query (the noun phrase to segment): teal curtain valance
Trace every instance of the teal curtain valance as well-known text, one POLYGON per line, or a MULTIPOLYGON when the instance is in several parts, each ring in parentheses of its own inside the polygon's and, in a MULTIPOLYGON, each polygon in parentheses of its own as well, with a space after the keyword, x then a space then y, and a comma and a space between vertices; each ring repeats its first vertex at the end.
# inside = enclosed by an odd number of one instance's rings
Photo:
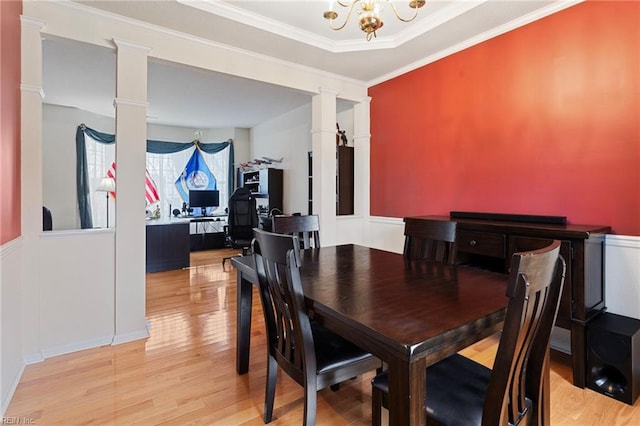
MULTIPOLYGON (((89 128, 84 124, 77 126, 76 137, 77 171, 76 175, 78 204, 81 226, 82 229, 93 228, 91 213, 88 179, 86 147, 85 135, 89 135, 93 139, 100 143, 108 144, 112 144, 116 142, 115 135, 105 133, 89 128)), ((200 142, 196 140, 188 142, 175 142, 151 140, 147 140, 146 148, 146 152, 157 154, 166 154, 173 153, 185 150, 195 146, 199 147, 203 152, 210 154, 214 154, 222 151, 228 147, 229 148, 228 171, 227 181, 231 187, 229 193, 232 192, 234 185, 234 151, 232 138, 227 141, 215 143, 208 143, 200 142)))

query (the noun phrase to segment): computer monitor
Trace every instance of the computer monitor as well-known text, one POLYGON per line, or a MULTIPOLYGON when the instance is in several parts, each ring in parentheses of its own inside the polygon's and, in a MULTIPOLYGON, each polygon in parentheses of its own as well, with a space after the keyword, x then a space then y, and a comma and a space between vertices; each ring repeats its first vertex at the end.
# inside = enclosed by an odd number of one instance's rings
POLYGON ((203 216, 207 214, 207 209, 209 208, 214 209, 219 206, 219 190, 189 190, 189 207, 194 209, 194 215, 197 211, 197 208, 200 208, 201 214, 203 216))

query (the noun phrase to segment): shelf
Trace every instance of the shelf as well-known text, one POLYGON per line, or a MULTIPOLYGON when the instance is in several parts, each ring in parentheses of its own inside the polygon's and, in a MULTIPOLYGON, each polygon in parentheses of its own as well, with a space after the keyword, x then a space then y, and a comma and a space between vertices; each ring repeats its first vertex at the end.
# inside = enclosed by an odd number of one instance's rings
POLYGON ((260 200, 259 207, 264 207, 268 213, 274 208, 283 211, 283 169, 267 168, 258 170, 244 172, 238 169, 238 185, 241 187, 248 187, 255 198, 260 200))

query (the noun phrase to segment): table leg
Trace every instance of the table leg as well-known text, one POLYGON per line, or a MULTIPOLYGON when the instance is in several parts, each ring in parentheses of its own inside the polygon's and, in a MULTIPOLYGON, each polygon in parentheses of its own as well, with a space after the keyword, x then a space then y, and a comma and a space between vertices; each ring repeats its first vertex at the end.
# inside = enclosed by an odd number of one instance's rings
POLYGON ((249 364, 250 337, 251 329, 252 301, 252 283, 244 278, 242 273, 239 269, 237 272, 237 335, 236 358, 236 369, 238 374, 244 374, 248 372, 249 364))
POLYGON ((426 372, 426 358, 422 358, 413 362, 409 363, 405 361, 397 361, 389 363, 389 426, 397 426, 426 425, 425 398, 426 388, 425 384, 426 372))
POLYGON ((583 324, 573 321, 571 327, 571 352, 573 379, 573 385, 581 388, 585 388, 586 372, 586 328, 583 324))

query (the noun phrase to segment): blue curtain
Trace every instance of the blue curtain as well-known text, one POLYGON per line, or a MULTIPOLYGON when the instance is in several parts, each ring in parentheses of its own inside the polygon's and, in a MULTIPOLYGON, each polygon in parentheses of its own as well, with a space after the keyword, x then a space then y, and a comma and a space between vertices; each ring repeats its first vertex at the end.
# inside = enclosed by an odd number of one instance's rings
MULTIPOLYGON (((76 137, 77 171, 76 177, 77 183, 77 195, 81 226, 82 229, 93 228, 89 191, 85 135, 88 135, 99 143, 111 144, 115 143, 115 135, 100 132, 85 126, 85 123, 77 126, 76 137)), ((185 143, 179 142, 172 142, 152 140, 147 140, 146 152, 158 154, 164 154, 173 153, 188 149, 197 144, 202 151, 211 154, 215 154, 229 147, 228 176, 227 183, 228 181, 230 186, 229 193, 233 192, 234 184, 234 150, 232 141, 230 138, 228 141, 216 143, 205 143, 197 141, 193 141, 185 143)))

